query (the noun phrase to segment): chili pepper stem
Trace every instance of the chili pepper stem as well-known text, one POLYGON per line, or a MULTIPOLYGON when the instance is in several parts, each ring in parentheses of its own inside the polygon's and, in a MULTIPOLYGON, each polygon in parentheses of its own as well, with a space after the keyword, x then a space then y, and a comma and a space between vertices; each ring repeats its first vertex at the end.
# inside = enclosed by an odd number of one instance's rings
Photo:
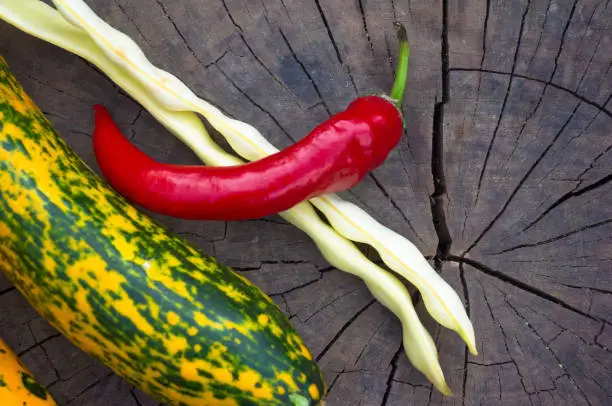
POLYGON ((399 43, 399 49, 398 62, 394 84, 390 95, 397 107, 401 109, 402 104, 407 84, 408 69, 410 54, 410 44, 408 38, 406 29, 404 25, 398 22, 394 23, 398 31, 397 35, 399 43))

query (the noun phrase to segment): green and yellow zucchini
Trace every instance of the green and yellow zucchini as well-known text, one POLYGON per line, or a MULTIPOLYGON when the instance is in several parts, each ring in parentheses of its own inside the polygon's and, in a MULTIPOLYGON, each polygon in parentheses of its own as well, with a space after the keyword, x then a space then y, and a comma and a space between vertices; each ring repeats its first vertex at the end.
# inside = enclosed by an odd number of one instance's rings
POLYGON ((49 122, 26 94, 0 57, 0 267, 39 313, 76 345, 108 366, 130 383, 163 402, 180 405, 317 405, 325 394, 325 384, 315 361, 290 322, 273 302, 255 285, 161 226, 129 204, 90 170, 56 133, 49 122))
POLYGON ((44 387, 39 384, 18 357, 0 337, 0 404, 4 406, 56 406, 56 404, 44 387))

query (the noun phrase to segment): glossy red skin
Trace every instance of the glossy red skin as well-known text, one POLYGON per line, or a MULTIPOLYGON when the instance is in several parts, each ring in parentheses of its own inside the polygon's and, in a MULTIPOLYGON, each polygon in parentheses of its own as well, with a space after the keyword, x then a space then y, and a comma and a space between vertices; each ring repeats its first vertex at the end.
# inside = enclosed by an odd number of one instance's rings
POLYGON ((403 122, 399 111, 389 100, 376 96, 368 96, 354 100, 345 111, 335 115, 315 128, 311 133, 299 142, 277 153, 257 161, 237 166, 225 167, 185 166, 163 164, 155 161, 139 150, 125 138, 104 107, 95 106, 94 152, 103 175, 116 190, 129 200, 151 211, 177 218, 196 220, 239 220, 259 218, 284 211, 303 201, 319 195, 346 190, 356 185, 369 172, 384 162, 389 153, 398 144, 403 131, 403 122))

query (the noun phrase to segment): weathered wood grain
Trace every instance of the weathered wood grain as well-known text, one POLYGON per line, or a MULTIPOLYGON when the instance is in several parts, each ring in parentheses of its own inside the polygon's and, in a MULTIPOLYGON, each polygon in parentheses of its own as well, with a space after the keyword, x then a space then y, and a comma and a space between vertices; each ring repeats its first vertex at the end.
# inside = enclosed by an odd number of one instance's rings
MULTIPOLYGON (((376 302, 360 280, 329 267, 312 242, 301 232, 277 216, 246 222, 187 222, 154 215, 162 223, 260 285, 288 315, 318 360, 329 386, 328 405, 462 404, 606 405, 612 397, 612 272, 612 2, 589 0, 471 0, 430 2, 422 0, 136 0, 89 0, 89 4, 109 22, 134 38, 155 64, 176 74, 200 95, 233 116, 257 126, 277 147, 286 147, 362 93, 379 93, 391 87, 395 54, 393 20, 407 24, 412 46, 409 89, 405 104, 406 135, 384 165, 343 196, 367 209, 379 221, 412 240, 427 256, 433 256, 441 273, 462 296, 475 326, 480 355, 469 356, 458 335, 439 327, 427 314, 417 296, 417 311, 437 342, 441 363, 455 396, 443 398, 410 364, 401 349, 401 327, 392 314, 376 302)), ((82 60, 0 22, 0 50, 19 80, 67 141, 91 167, 97 170, 91 144, 92 104, 103 102, 136 145, 159 160, 196 165, 199 159, 99 71, 82 60)), ((61 405, 157 405, 147 396, 123 382, 109 370, 75 348, 37 315, 0 273, 0 333, 61 405)))

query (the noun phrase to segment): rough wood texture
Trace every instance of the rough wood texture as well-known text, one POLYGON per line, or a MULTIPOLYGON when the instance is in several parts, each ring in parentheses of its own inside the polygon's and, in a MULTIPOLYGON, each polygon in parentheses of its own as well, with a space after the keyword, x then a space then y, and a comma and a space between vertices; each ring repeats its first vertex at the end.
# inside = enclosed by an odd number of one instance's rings
MULTIPOLYGON (((395 18, 407 24, 413 47, 409 91, 405 111, 408 134, 384 166, 346 195, 387 225, 415 242, 426 255, 435 255, 442 274, 462 294, 476 328, 480 356, 470 357, 457 336, 439 327, 420 310, 438 343, 442 365, 456 396, 444 399, 412 368, 400 348, 400 326, 396 319, 374 300, 360 281, 328 266, 306 235, 276 217, 237 223, 161 221, 263 287, 294 322, 319 361, 329 386, 329 405, 481 404, 610 405, 612 394, 612 134, 612 3, 601 0, 472 0, 432 2, 424 0, 264 0, 96 0, 88 2, 112 24, 131 35, 158 65, 175 73, 200 94, 236 117, 258 126, 278 147, 286 146, 360 94, 389 89, 395 53, 392 22, 395 18)), ((196 157, 92 66, 61 50, 0 24, 0 51, 27 90, 66 139, 87 162, 95 168, 90 137, 93 103, 105 103, 138 145, 157 158, 178 163, 197 163, 196 157)), ((0 275, 0 332, 62 405, 156 405, 81 352, 46 324, 0 275)))

